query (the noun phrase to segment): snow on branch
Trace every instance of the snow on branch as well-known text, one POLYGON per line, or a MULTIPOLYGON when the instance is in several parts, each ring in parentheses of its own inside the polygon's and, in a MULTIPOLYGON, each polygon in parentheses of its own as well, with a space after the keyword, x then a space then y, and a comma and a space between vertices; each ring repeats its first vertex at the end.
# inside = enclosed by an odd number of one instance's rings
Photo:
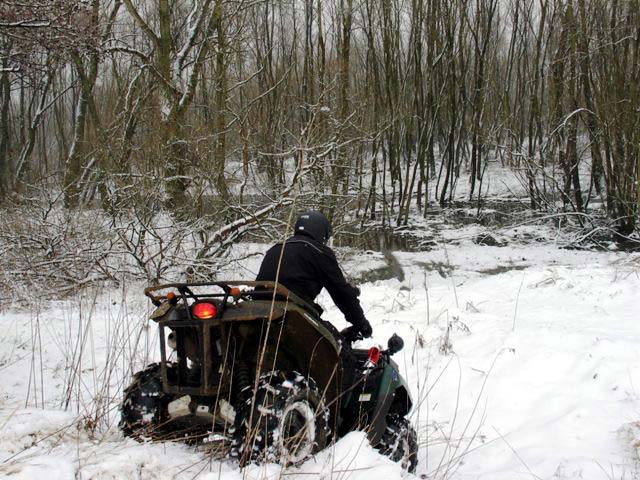
POLYGON ((0 21, 0 28, 42 28, 51 27, 52 23, 49 21, 33 20, 19 20, 21 21, 10 22, 6 22, 0 21))

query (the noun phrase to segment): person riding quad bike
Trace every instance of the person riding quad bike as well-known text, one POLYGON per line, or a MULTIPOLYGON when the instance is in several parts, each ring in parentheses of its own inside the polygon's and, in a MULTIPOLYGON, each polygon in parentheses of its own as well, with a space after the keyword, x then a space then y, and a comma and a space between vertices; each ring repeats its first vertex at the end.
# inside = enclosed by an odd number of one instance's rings
POLYGON ((195 283, 176 283, 149 287, 144 291, 156 308, 149 317, 158 325, 159 360, 134 374, 132 382, 124 391, 119 427, 125 435, 141 440, 176 438, 221 442, 223 449, 243 466, 250 462, 278 462, 284 465, 297 465, 354 430, 364 430, 372 446, 411 473, 416 470, 418 447, 416 432, 408 418, 413 405, 409 387, 392 357, 403 348, 403 340, 395 334, 390 338, 386 349, 376 346, 366 349, 353 348, 351 343, 362 335, 371 336, 371 330, 357 298, 357 289, 347 283, 331 250, 324 244, 331 234, 329 223, 324 216, 311 212, 302 216, 296 224, 296 235, 267 251, 257 281, 226 281, 195 283), (324 286, 353 326, 342 333, 321 318, 317 307, 312 302, 324 286))
POLYGON ((334 253, 327 243, 332 234, 331 224, 325 215, 320 212, 311 210, 298 216, 294 229, 294 235, 284 242, 275 245, 267 251, 262 262, 256 281, 273 281, 281 284, 304 300, 313 305, 321 316, 323 309, 314 302, 323 287, 327 290, 335 304, 341 310, 346 320, 353 325, 342 331, 342 335, 351 342, 363 338, 369 338, 372 334, 372 328, 365 316, 358 298, 360 290, 347 282, 341 270, 334 253))

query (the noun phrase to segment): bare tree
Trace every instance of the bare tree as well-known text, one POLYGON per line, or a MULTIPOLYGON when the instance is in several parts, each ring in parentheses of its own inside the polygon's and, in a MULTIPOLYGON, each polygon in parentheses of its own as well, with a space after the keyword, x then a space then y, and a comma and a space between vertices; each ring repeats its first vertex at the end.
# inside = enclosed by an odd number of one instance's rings
POLYGON ((35 1, 0 0, 0 186, 11 193, 45 181, 65 193, 67 207, 102 205, 108 212, 128 201, 144 203, 144 190, 163 193, 165 210, 202 218, 216 208, 230 221, 241 213, 275 202, 301 166, 314 164, 307 177, 296 184, 296 195, 310 195, 339 220, 344 214, 395 226, 408 223, 412 212, 426 213, 431 204, 450 207, 461 179, 470 183, 468 201, 482 203, 483 174, 492 161, 499 159, 521 176, 533 207, 591 213, 601 203, 589 201, 599 196, 608 216, 625 235, 636 229, 640 191, 638 185, 638 85, 631 80, 638 75, 638 1, 572 0, 458 0, 453 2, 416 0, 304 0, 146 2, 141 0, 35 1))

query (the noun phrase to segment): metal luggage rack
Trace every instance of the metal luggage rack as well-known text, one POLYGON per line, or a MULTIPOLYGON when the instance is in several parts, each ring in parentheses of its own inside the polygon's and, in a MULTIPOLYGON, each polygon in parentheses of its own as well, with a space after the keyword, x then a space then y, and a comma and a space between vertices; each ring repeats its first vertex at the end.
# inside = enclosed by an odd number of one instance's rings
POLYGON ((169 283, 145 288, 144 293, 152 302, 155 306, 159 306, 167 299, 167 295, 155 295, 158 291, 170 289, 177 289, 184 303, 188 306, 188 299, 196 300, 222 298, 221 307, 225 309, 230 297, 236 302, 240 300, 249 300, 258 295, 265 300, 271 300, 274 292, 276 301, 288 301, 307 309, 314 310, 312 305, 279 283, 271 281, 228 281, 225 282, 169 283), (196 294, 190 289, 197 287, 219 287, 223 293, 214 293, 196 294), (241 290, 241 286, 252 287, 252 290, 241 290))

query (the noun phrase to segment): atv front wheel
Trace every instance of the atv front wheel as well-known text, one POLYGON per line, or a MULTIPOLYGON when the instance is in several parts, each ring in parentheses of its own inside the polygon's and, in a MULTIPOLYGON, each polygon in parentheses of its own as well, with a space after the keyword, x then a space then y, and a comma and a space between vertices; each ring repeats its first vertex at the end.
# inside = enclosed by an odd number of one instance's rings
POLYGON ((251 461, 274 461, 285 465, 298 464, 326 446, 329 433, 328 425, 329 411, 324 405, 321 394, 314 380, 295 372, 273 371, 260 376, 254 402, 252 397, 245 402, 236 418, 234 435, 230 455, 239 458, 242 466, 251 461))
POLYGON ((387 417, 387 426, 381 439, 376 448, 381 454, 386 456, 395 462, 400 463, 401 467, 411 473, 414 473, 417 466, 417 456, 418 450, 417 435, 414 429, 406 418, 396 414, 389 414, 387 417))
MULTIPOLYGON (((132 383, 125 389, 121 406, 121 416, 119 427, 125 435, 140 440, 144 438, 157 436, 160 428, 169 418, 168 405, 173 400, 173 396, 165 394, 162 390, 161 367, 159 363, 153 363, 134 375, 132 383)), ((168 373, 171 377, 175 369, 174 365, 168 365, 168 373)))

